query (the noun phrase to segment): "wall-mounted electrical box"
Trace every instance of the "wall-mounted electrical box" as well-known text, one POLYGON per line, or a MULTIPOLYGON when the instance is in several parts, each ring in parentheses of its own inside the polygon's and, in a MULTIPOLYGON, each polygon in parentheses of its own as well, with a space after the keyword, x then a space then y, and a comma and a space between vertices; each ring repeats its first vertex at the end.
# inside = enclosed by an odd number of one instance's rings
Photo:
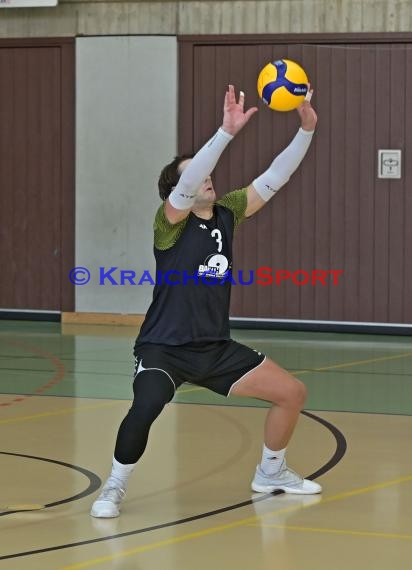
POLYGON ((401 150, 393 149, 380 149, 378 152, 378 178, 387 179, 401 179, 401 150))

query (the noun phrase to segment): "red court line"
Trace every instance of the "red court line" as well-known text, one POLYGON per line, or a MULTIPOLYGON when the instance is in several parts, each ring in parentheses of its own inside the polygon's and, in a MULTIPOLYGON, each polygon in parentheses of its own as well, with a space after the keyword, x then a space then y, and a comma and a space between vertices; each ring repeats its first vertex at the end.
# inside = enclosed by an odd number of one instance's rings
POLYGON ((55 368, 56 371, 52 378, 46 383, 38 387, 33 394, 18 396, 7 402, 0 402, 0 407, 10 406, 21 402, 36 394, 41 394, 58 383, 64 378, 66 371, 64 364, 57 356, 52 353, 43 350, 38 347, 19 341, 7 341, 1 340, 3 343, 20 348, 26 351, 46 359, 50 361, 55 368))

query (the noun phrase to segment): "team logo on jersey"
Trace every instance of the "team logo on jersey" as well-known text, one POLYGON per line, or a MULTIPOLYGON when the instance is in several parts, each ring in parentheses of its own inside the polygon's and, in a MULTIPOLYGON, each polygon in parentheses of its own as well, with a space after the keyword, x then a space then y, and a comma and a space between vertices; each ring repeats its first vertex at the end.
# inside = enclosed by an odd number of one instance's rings
POLYGON ((201 223, 200 225, 199 223, 199 227, 202 229, 207 229, 207 226, 205 224, 201 223))
POLYGON ((227 272, 229 269, 229 262, 225 255, 219 254, 210 254, 206 259, 203 264, 200 265, 198 271, 198 276, 222 279, 226 276, 227 272))

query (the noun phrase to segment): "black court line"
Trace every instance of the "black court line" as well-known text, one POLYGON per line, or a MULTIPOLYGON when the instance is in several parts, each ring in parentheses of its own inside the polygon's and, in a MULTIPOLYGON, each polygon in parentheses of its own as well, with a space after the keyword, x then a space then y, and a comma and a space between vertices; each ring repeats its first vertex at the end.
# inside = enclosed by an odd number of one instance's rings
MULTIPOLYGON (((312 374, 353 374, 362 374, 362 376, 387 376, 389 373, 387 372, 380 372, 360 370, 343 370, 339 368, 328 370, 318 370, 315 368, 304 368, 298 369, 285 367, 288 372, 293 372, 294 375, 297 376, 303 372, 309 372, 312 374)), ((390 371, 391 376, 403 376, 406 378, 410 378, 411 375, 410 372, 394 372, 390 371)), ((355 366, 352 367, 355 368, 355 366)))
MULTIPOLYGON (((274 495, 283 494, 283 491, 274 491, 273 493, 267 494, 232 505, 227 506, 222 508, 177 520, 112 535, 81 541, 54 546, 2 556, 0 556, 0 560, 10 559, 61 550, 105 541, 149 532, 179 525, 213 516, 260 502, 266 500, 274 495)), ((336 466, 345 455, 347 447, 346 439, 340 430, 335 426, 329 422, 309 412, 303 411, 302 414, 319 423, 330 431, 334 437, 336 442, 336 449, 332 457, 321 467, 307 478, 314 479, 323 475, 336 466)))
MULTIPOLYGON (((52 372, 52 369, 44 369, 22 368, 17 367, 9 368, 0 366, 0 372, 20 372, 18 373, 27 372, 37 374, 37 373, 52 372)), ((99 372, 83 370, 78 370, 76 367, 76 371, 72 370, 66 368, 66 375, 69 374, 83 374, 91 376, 114 376, 114 372, 99 372)), ((116 376, 127 378, 132 378, 132 373, 125 373, 116 372, 116 376)))
MULTIPOLYGON (((46 504, 43 508, 48 508, 78 500, 87 496, 93 493, 100 487, 102 482, 100 478, 94 473, 81 467, 71 464, 52 459, 22 454, 0 451, 0 455, 6 455, 45 462, 59 465, 60 466, 66 467, 81 473, 87 477, 89 481, 88 487, 83 491, 70 497, 46 504)), ((21 513, 21 511, 8 511, 0 513, 0 516, 8 516, 17 512, 21 513)))
MULTIPOLYGON (((333 413, 354 414, 391 416, 410 417, 412 416, 412 412, 388 411, 374 411, 363 409, 364 410, 343 409, 342 407, 338 408, 323 408, 311 407, 312 412, 323 412, 327 413, 331 412, 333 413)), ((179 405, 208 406, 224 406, 228 407, 228 403, 213 402, 209 403, 190 401, 178 401, 172 400, 172 403, 179 405)), ((271 405, 262 400, 260 405, 256 404, 243 403, 239 404, 237 403, 230 406, 232 407, 262 409, 269 409, 271 405)), ((300 412, 305 415, 309 415, 309 412, 300 412)), ((106 398, 99 398, 104 400, 106 398)))
MULTIPOLYGON (((306 373, 312 373, 320 375, 335 374, 347 375, 378 376, 388 376, 388 371, 381 372, 377 371, 343 370, 338 369, 328 370, 322 370, 307 368, 298 369, 291 367, 291 368, 283 366, 286 370, 296 376, 303 372, 306 373)), ((13 367, 4 367, 0 366, 0 372, 23 372, 38 373, 51 372, 51 369, 40 369, 13 367)), ((76 373, 98 376, 113 376, 112 372, 99 372, 76 369, 76 373)), ((390 376, 410 378, 411 374, 408 372, 403 373, 390 371, 390 376)), ((132 373, 124 372, 116 372, 116 376, 128 378, 132 377, 132 373)), ((74 373, 74 370, 66 369, 66 373, 70 374, 74 373)), ((68 362, 67 360, 62 360, 63 363, 68 362)), ((114 362, 113 360, 104 362, 114 362)), ((121 360, 116 363, 120 364, 121 360)))

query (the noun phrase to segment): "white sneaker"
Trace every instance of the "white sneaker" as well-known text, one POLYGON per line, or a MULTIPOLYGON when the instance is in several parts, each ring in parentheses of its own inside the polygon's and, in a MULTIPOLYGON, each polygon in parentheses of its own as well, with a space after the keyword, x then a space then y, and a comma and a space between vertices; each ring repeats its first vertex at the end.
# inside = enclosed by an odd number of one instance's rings
POLYGON ((260 465, 257 466, 255 476, 252 482, 251 487, 253 491, 263 493, 270 493, 276 490, 281 490, 289 494, 301 494, 308 495, 321 493, 322 489, 318 483, 303 478, 283 464, 283 466, 279 473, 270 476, 265 474, 260 467, 260 465))
POLYGON ((103 487, 101 494, 93 504, 90 514, 94 517, 99 518, 114 518, 120 516, 120 505, 125 495, 125 491, 119 487, 111 486, 103 487))

